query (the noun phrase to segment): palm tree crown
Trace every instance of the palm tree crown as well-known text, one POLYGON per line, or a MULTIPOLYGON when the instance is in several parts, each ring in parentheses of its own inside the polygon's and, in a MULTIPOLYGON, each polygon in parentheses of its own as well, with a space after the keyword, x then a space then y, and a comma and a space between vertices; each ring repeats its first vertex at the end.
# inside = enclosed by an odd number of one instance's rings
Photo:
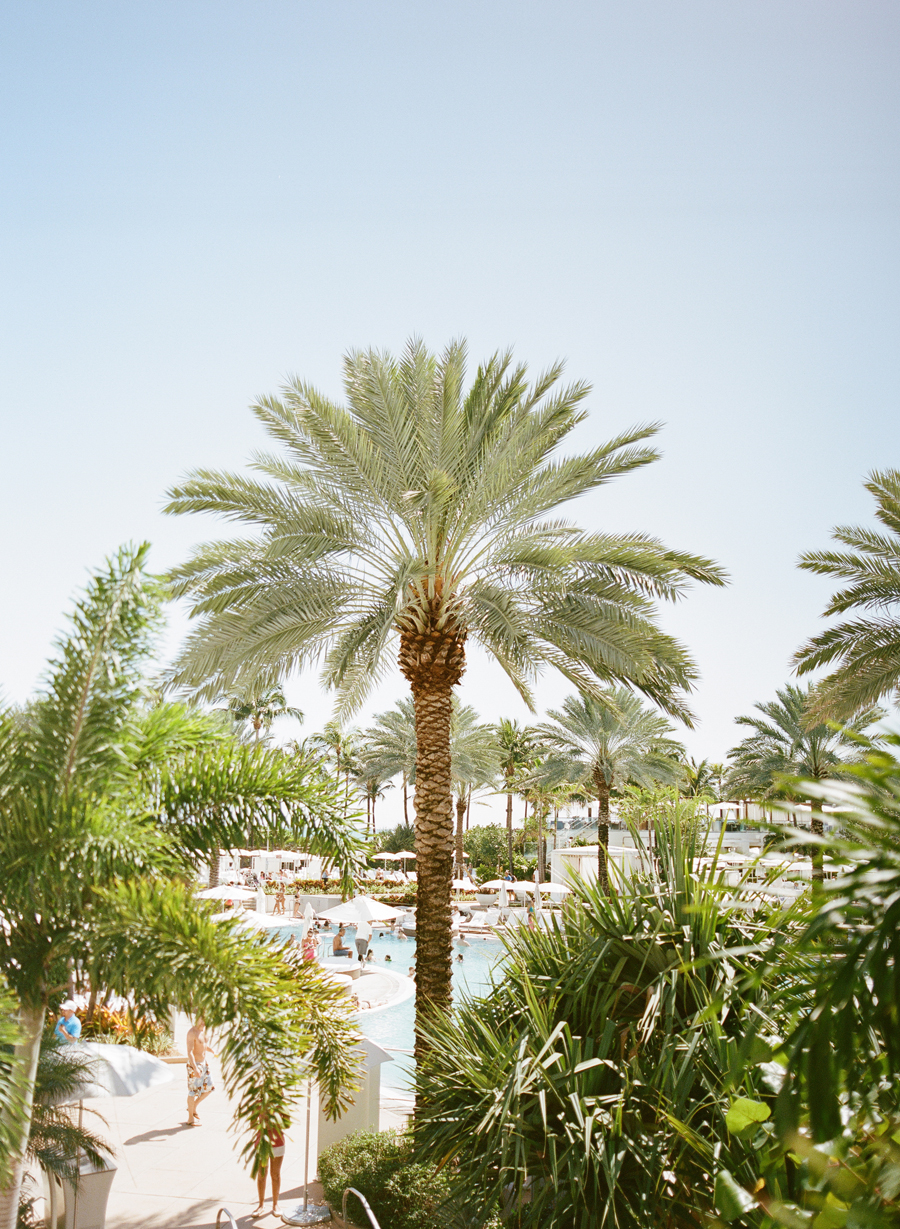
POLYGON ((556 450, 583 418, 584 383, 559 388, 559 365, 530 383, 508 354, 491 357, 466 390, 465 346, 453 342, 438 359, 413 340, 400 360, 376 351, 351 352, 343 364, 347 406, 337 405, 298 379, 252 408, 283 452, 254 458, 258 477, 199 470, 172 491, 168 511, 213 513, 250 527, 253 536, 204 546, 172 576, 177 593, 192 597, 197 624, 176 667, 178 680, 216 694, 275 679, 290 669, 324 658, 324 682, 337 690, 339 713, 352 712, 383 675, 395 650, 414 699, 417 731, 416 818, 419 857, 418 1010, 450 1002, 450 885, 452 856, 451 693, 464 674, 467 641, 477 641, 500 665, 529 704, 535 675, 550 665, 587 692, 610 680, 626 680, 671 712, 688 715, 682 695, 696 675, 686 650, 657 626, 654 600, 679 598, 690 579, 721 585, 724 574, 709 560, 668 549, 651 536, 585 533, 557 516, 559 506, 657 458, 644 444, 657 427, 639 426, 584 454, 558 459, 556 450))
POLYGON ((683 748, 669 737, 672 731, 668 721, 658 713, 649 709, 627 688, 608 689, 600 699, 589 695, 569 696, 560 710, 548 712, 553 724, 538 726, 537 733, 548 753, 537 771, 550 784, 563 781, 591 787, 598 802, 598 871, 602 885, 608 886, 607 860, 610 794, 630 784, 645 786, 680 782, 684 775, 682 763, 683 748))
POLYGON ((797 673, 804 675, 822 666, 837 666, 818 688, 817 714, 842 720, 890 695, 900 701, 900 471, 872 472, 864 486, 876 498, 876 517, 887 532, 878 532, 862 527, 838 526, 832 536, 849 550, 809 552, 801 556, 800 567, 817 574, 838 577, 847 586, 834 594, 824 612, 825 617, 866 610, 873 614, 843 621, 810 639, 796 654, 797 673))
POLYGON ((300 709, 287 705, 282 687, 274 686, 261 689, 249 694, 235 695, 228 698, 227 711, 237 728, 243 730, 252 730, 253 741, 259 742, 261 735, 268 735, 275 720, 282 717, 291 717, 302 723, 304 715, 300 709))
POLYGON ((755 705, 756 713, 735 718, 736 723, 749 728, 753 732, 728 753, 731 764, 727 782, 728 791, 737 797, 763 799, 792 797, 790 778, 804 778, 819 781, 834 777, 846 763, 857 762, 863 757, 860 745, 856 737, 884 714, 879 708, 868 708, 846 727, 838 728, 825 722, 816 722, 812 714, 815 710, 816 694, 812 688, 788 685, 776 692, 776 700, 755 705))

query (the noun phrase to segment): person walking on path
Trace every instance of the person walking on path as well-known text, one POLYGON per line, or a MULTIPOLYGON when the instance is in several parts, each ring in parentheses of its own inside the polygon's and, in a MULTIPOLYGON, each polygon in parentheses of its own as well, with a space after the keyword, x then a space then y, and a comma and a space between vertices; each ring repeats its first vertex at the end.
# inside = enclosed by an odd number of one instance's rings
POLYGON ((359 960, 362 962, 365 958, 371 938, 372 930, 371 925, 365 920, 359 922, 356 929, 355 944, 359 960))
POLYGON ((187 1034, 187 1082, 188 1092, 187 1105, 189 1126, 201 1125, 197 1112, 198 1105, 215 1090, 209 1070, 208 1057, 215 1055, 208 1045, 204 1019, 198 1016, 187 1034))
POLYGON ((277 915, 283 915, 285 912, 285 890, 283 884, 279 884, 276 891, 275 903, 273 912, 277 915))
POLYGON ((66 999, 60 1006, 61 1013, 54 1030, 55 1035, 70 1043, 75 1043, 81 1038, 82 1025, 76 1014, 76 1003, 70 999, 66 999))
POLYGON ((261 1129, 256 1138, 257 1152, 253 1173, 256 1178, 258 1197, 258 1205, 251 1214, 252 1217, 263 1216, 264 1210, 267 1177, 271 1172, 272 1206, 272 1215, 279 1216, 278 1201, 280 1193, 282 1164, 285 1152, 285 1139, 283 1133, 275 1128, 269 1127, 265 1132, 261 1129), (264 1132, 267 1146, 262 1148, 264 1132))

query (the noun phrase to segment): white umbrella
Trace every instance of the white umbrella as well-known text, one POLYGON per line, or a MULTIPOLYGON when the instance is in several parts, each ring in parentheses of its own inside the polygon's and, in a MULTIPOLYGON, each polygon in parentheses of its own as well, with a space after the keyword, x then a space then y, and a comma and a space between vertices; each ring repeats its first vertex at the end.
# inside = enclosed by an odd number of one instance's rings
POLYGON ((485 882, 479 885, 479 891, 498 891, 503 888, 509 889, 511 886, 507 880, 497 879, 485 882))
POLYGON ((176 1077, 173 1067, 157 1058, 128 1045, 103 1044, 87 1042, 80 1046, 90 1058, 93 1071, 93 1076, 68 1094, 67 1103, 96 1098, 133 1096, 152 1088, 172 1081, 176 1077))
POLYGON ((266 910, 266 895, 264 889, 260 886, 255 890, 256 904, 256 911, 261 914, 265 914, 266 910))
POLYGON ((311 925, 314 919, 314 912, 311 905, 307 902, 304 910, 303 919, 299 941, 302 946, 311 925))
POLYGON ((545 881, 538 884, 539 890, 551 893, 558 893, 567 894, 572 892, 573 888, 564 885, 549 881, 545 881))
POLYGON ((319 916, 330 920, 354 925, 360 922, 377 922, 393 920, 400 916, 400 911, 365 896, 359 896, 333 907, 320 913, 319 916))
POLYGON ((452 889, 460 891, 476 891, 476 886, 470 879, 466 878, 464 879, 456 879, 452 880, 452 889))
POLYGON ((252 899, 254 895, 254 890, 245 887, 233 885, 222 885, 195 892, 195 899, 214 899, 219 900, 232 899, 252 899))
POLYGON ((504 910, 508 908, 508 886, 507 881, 503 880, 499 889, 499 899, 498 903, 501 910, 504 910))
POLYGON ((373 860, 392 861, 398 861, 399 855, 391 853, 380 853, 373 856, 373 860))

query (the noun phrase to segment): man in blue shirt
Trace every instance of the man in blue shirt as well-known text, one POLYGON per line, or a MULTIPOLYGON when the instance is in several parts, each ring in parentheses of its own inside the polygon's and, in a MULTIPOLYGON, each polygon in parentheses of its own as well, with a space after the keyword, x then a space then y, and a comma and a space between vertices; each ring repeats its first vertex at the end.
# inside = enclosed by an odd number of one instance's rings
POLYGON ((67 999, 61 1005, 60 1010, 62 1014, 56 1024, 54 1033, 71 1044, 79 1040, 82 1026, 80 1021, 76 1015, 76 1005, 73 1000, 67 999))

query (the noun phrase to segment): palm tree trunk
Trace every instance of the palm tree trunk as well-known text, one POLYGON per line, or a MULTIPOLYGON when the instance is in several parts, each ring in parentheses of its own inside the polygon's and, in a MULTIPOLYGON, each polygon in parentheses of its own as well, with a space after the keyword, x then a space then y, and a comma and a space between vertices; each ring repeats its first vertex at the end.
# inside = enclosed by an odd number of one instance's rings
POLYGON ((12 1105, 7 1105, 3 1115, 8 1117, 8 1125, 12 1126, 13 1150, 10 1158, 11 1180, 8 1186, 0 1192, 0 1229, 16 1229, 20 1194, 26 1167, 25 1155, 29 1136, 33 1098, 44 1020, 44 1007, 27 1008, 23 1006, 19 1018, 23 1039, 15 1048, 15 1060, 12 1080, 13 1086, 12 1105))
POLYGON ((404 770, 402 774, 403 800, 403 805, 404 825, 409 828, 408 803, 408 787, 406 770, 404 770))
POLYGON ((455 871, 462 878, 464 859, 463 841, 465 820, 467 805, 467 797, 463 792, 457 796, 456 807, 457 822, 456 827, 455 871))
POLYGON ((449 686, 415 694, 417 745, 416 785, 414 799, 417 864, 417 908, 416 917, 417 961, 416 1027, 415 1054, 418 1062, 429 1049, 421 1033, 433 1009, 448 1009, 451 1002, 451 878, 453 847, 453 803, 451 783, 450 733, 452 692, 449 686))
POLYGON ((219 886, 219 874, 221 851, 220 846, 215 846, 210 850, 209 871, 209 887, 215 887, 219 886))
POLYGON ((609 799, 610 795, 609 786, 602 772, 597 771, 594 778, 597 795, 598 807, 598 882, 605 893, 609 894, 608 850, 609 846, 609 799))
POLYGON ((433 1012, 450 1009, 452 1001, 451 875, 453 855, 453 808, 450 740, 453 690, 465 670, 465 637, 445 622, 440 627, 438 599, 434 599, 428 624, 423 629, 420 611, 413 612, 401 633, 399 669, 410 684, 414 705, 416 732, 415 830, 417 859, 417 969, 415 1058, 421 1062, 430 1048, 424 1034, 433 1012))
POLYGON ((513 875, 513 797, 512 793, 507 793, 506 819, 509 874, 513 875))
MULTIPOLYGON (((822 847, 813 843, 812 850, 812 883, 814 891, 820 889, 824 881, 824 864, 822 847)), ((817 802, 811 802, 811 834, 820 837, 824 837, 824 824, 822 816, 821 804, 817 802)))

